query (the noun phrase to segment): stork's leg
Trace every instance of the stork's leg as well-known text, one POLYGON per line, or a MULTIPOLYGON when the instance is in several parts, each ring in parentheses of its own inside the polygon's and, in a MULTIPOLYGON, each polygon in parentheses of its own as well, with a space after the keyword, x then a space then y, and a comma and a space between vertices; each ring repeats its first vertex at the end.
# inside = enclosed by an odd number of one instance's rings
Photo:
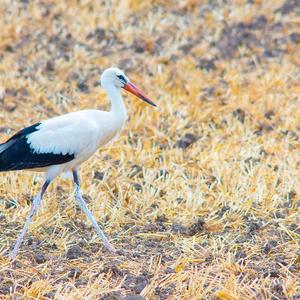
POLYGON ((102 230, 101 230, 94 217, 90 210, 88 209, 87 205, 82 196, 81 190, 80 189, 80 185, 78 175, 76 170, 73 170, 73 175, 75 186, 75 196, 77 203, 81 209, 86 215, 96 230, 98 234, 102 240, 105 247, 111 252, 117 252, 114 248, 109 242, 102 230))
POLYGON ((29 214, 27 218, 24 226, 19 236, 12 252, 9 257, 13 260, 16 258, 18 251, 20 247, 25 236, 29 226, 32 220, 32 218, 37 210, 40 203, 45 192, 51 181, 50 180, 46 180, 42 187, 42 188, 38 195, 34 198, 32 206, 29 214))

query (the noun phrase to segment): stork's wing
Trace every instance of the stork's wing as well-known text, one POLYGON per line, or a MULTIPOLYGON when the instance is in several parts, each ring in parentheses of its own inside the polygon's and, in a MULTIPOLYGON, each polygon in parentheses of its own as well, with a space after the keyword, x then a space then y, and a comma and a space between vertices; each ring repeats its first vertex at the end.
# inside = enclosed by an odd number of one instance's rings
POLYGON ((74 159, 74 155, 67 154, 67 155, 48 153, 37 153, 30 145, 27 141, 28 136, 36 132, 38 133, 39 129, 40 123, 37 123, 20 131, 13 136, 5 143, 0 145, 0 171, 18 170, 27 169, 40 168, 45 167, 56 164, 61 164, 70 161, 74 159))
POLYGON ((62 164, 72 160, 89 146, 90 141, 94 139, 95 129, 89 120, 84 120, 70 114, 63 116, 50 119, 40 123, 35 124, 20 131, 13 136, 5 143, 0 145, 0 171, 17 170, 26 169, 41 168, 53 165, 62 164))
POLYGON ((47 120, 41 123, 38 127, 38 131, 34 132, 29 135, 27 140, 31 148, 35 150, 36 153, 49 153, 66 155, 70 155, 74 154, 75 156, 81 154, 89 145, 95 141, 98 128, 94 123, 94 120, 87 114, 83 114, 84 110, 76 113, 72 113, 47 120))

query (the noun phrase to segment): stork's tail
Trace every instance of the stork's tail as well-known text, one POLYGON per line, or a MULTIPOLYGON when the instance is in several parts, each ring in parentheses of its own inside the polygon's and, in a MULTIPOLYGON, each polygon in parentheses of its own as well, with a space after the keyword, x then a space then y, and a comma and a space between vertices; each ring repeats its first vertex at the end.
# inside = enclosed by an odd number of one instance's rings
POLYGON ((1 144, 0 145, 0 155, 11 146, 14 142, 13 140, 10 140, 5 143, 1 144))
POLYGON ((3 157, 6 150, 8 150, 13 143, 14 145, 15 141, 13 140, 8 140, 7 142, 0 144, 0 172, 2 171, 6 171, 6 168, 4 166, 5 162, 3 157))
POLYGON ((7 143, 1 144, 0 145, 0 172, 3 167, 2 153, 7 149, 6 144, 7 143))

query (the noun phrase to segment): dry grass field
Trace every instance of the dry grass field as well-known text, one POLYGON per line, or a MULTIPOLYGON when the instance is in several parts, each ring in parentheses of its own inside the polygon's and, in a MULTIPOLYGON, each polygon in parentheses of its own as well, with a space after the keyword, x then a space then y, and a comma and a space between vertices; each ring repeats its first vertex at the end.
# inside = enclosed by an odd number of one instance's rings
POLYGON ((181 0, 177 1, 157 0, 94 1, 90 0, 0 0, 0 143, 21 128, 50 117, 86 108, 110 109, 105 93, 99 86, 99 75, 108 66, 120 66, 159 106, 156 110, 132 96, 124 95, 128 112, 128 122, 120 137, 83 164, 80 171, 84 198, 118 251, 116 255, 106 252, 91 225, 75 204, 72 180, 60 176, 52 183, 32 224, 16 261, 12 263, 7 258, 30 210, 32 198, 39 190, 43 181, 42 174, 27 171, 0 173, 0 299, 132 299, 221 299, 226 300, 259 299, 300 299, 300 155, 300 0, 248 0, 224 1, 181 0))

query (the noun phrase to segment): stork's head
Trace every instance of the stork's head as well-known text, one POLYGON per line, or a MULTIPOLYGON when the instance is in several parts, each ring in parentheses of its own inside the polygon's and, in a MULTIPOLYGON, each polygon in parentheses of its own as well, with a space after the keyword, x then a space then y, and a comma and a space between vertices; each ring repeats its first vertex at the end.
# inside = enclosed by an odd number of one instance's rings
POLYGON ((133 94, 142 100, 153 106, 157 106, 145 95, 146 94, 130 81, 123 71, 117 68, 108 68, 102 73, 101 78, 101 85, 104 89, 109 90, 109 88, 113 86, 114 87, 119 89, 122 88, 129 92, 133 94))

